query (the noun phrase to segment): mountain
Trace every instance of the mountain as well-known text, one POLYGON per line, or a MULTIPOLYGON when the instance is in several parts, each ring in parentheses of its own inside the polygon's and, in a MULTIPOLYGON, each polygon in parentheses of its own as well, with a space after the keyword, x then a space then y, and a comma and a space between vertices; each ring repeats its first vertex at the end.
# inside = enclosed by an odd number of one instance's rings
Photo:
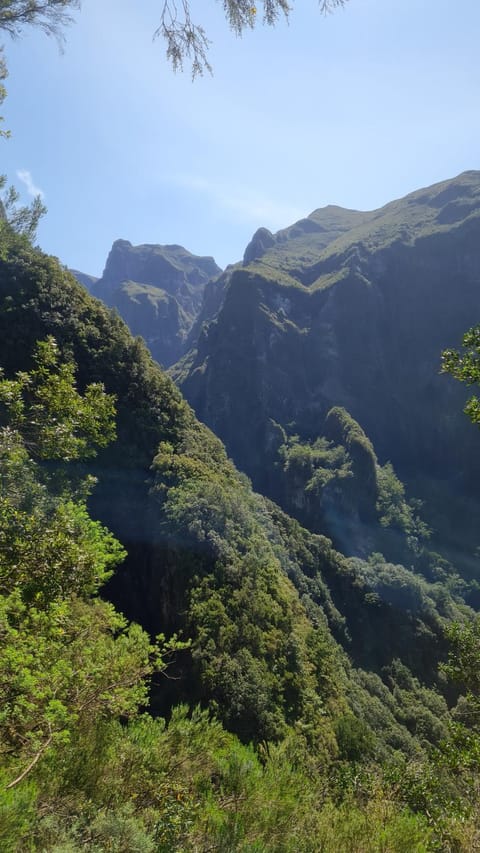
MULTIPOLYGON (((369 688, 358 687, 359 672, 370 670, 379 689, 381 674, 392 673, 396 659, 429 685, 437 684, 436 662, 445 654, 444 620, 456 616, 461 601, 402 567, 384 560, 348 562, 325 538, 308 532, 263 497, 254 493, 247 479, 235 469, 219 439, 200 423, 166 374, 152 360, 142 341, 133 338, 120 318, 94 299, 54 260, 14 243, 0 260, 0 361, 7 375, 30 368, 35 342, 53 334, 62 352, 73 355, 78 366, 78 388, 97 380, 117 399, 117 441, 88 466, 99 481, 90 503, 94 516, 113 531, 128 553, 124 564, 107 586, 107 595, 130 618, 140 623, 152 635, 180 631, 191 640, 191 648, 179 656, 176 677, 162 686, 155 700, 163 710, 174 700, 213 702, 224 722, 245 739, 279 738, 286 725, 308 718, 311 725, 322 725, 323 711, 307 698, 323 678, 318 667, 338 666, 338 675, 331 679, 332 696, 348 706, 348 691, 367 705, 369 688), (326 643, 324 655, 317 647, 326 643), (352 672, 347 653, 356 668, 352 672)), ((382 748, 409 737, 401 731, 402 710, 391 707, 392 738, 382 748)))
POLYGON ((91 293, 94 287, 98 281, 98 277, 92 276, 74 269, 70 269, 69 271, 77 280, 81 284, 91 293))
MULTIPOLYGON (((415 496, 427 500, 426 517, 434 531, 432 540, 453 558, 463 560, 464 572, 476 572, 476 563, 470 556, 476 544, 475 515, 479 508, 477 485, 480 468, 480 437, 462 413, 467 391, 449 377, 440 374, 440 355, 445 348, 460 345, 462 333, 480 318, 480 173, 471 171, 366 213, 328 206, 274 235, 262 228, 246 249, 244 262, 228 268, 221 277, 208 286, 195 342, 172 372, 199 417, 221 437, 236 464, 252 478, 255 487, 307 522, 302 508, 295 510, 286 476, 285 448, 293 439, 311 446, 320 437, 332 439, 326 419, 332 407, 346 410, 369 438, 382 465, 389 460, 415 496)), ((342 545, 322 509, 307 513, 312 528, 331 536, 342 545)), ((344 547, 358 554, 355 542, 346 542, 344 547)), ((301 500, 312 505, 312 490, 301 500)))
POLYGON ((72 271, 75 276, 91 293, 104 301, 107 305, 116 309, 129 326, 134 335, 141 335, 147 343, 154 358, 165 366, 169 366, 183 354, 185 342, 202 304, 203 294, 206 283, 221 272, 213 258, 195 256, 179 245, 147 245, 133 246, 126 240, 117 240, 110 251, 102 277, 98 280, 77 271, 72 271))
MULTIPOLYGON (((326 537, 305 528, 253 488, 228 457, 222 442, 201 422, 140 339, 133 337, 120 317, 88 293, 57 261, 44 255, 8 229, 0 229, 0 361, 6 380, 1 383, 0 617, 3 642, 0 656, 1 692, 2 849, 113 849, 176 852, 188 850, 263 851, 412 850, 474 849, 479 832, 476 808, 478 737, 470 726, 475 710, 438 669, 449 653, 447 627, 452 621, 475 678, 476 667, 458 623, 465 622, 467 639, 472 612, 464 603, 466 585, 422 543, 427 537, 391 467, 380 464, 369 438, 344 407, 330 408, 319 438, 295 437, 277 422, 270 427, 293 507, 309 511, 305 495, 329 496, 322 508, 341 507, 355 537, 359 525, 369 525, 376 538, 384 530, 386 548, 407 555, 404 565, 379 554, 345 557, 326 537), (47 425, 51 439, 79 429, 76 395, 89 395, 88 418, 104 392, 90 383, 100 383, 115 400, 117 438, 93 459, 81 461, 30 459, 46 405, 56 416, 47 425), (139 626, 128 627, 109 602, 153 636, 179 634, 174 662, 152 680, 148 695, 145 679, 158 659, 139 626), (104 602, 93 594, 114 552, 122 555, 103 526, 107 525, 126 551, 125 561, 103 589, 104 602), (54 337, 42 347, 46 362, 35 362, 36 343, 54 337), (95 478, 97 483, 87 506, 83 504, 95 478), (18 445, 17 426, 23 430, 24 444, 18 445)), ((461 657, 454 662, 462 677, 461 657)))

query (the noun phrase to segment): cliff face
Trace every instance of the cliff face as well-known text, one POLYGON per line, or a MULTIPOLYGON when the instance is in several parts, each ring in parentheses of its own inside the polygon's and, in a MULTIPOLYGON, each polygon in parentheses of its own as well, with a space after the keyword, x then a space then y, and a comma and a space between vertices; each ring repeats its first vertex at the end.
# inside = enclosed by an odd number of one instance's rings
MULTIPOLYGON (((93 280, 88 288, 90 292, 118 311, 129 326, 134 335, 141 335, 147 343, 154 358, 164 366, 168 366, 181 357, 188 334, 201 308, 206 283, 221 272, 213 258, 194 256, 181 246, 173 245, 166 246, 150 245, 133 246, 127 240, 117 240, 113 245, 108 257, 103 275, 99 280, 93 280)), ((85 285, 89 276, 73 271, 78 280, 85 285)))
POLYGON ((439 374, 441 350, 460 343, 462 333, 480 318, 480 172, 468 172, 453 180, 417 192, 370 214, 331 208, 314 212, 309 218, 257 245, 253 262, 230 270, 216 283, 215 313, 206 317, 196 345, 179 374, 180 387, 199 415, 224 441, 231 455, 259 489, 279 499, 274 471, 276 446, 271 423, 311 441, 323 433, 324 416, 334 406, 343 406, 360 424, 372 441, 380 461, 391 460, 402 477, 424 481, 429 491, 436 480, 472 488, 479 473, 480 438, 462 413, 466 391, 447 376, 439 374))
MULTIPOLYGON (((103 592, 129 617, 137 620, 151 633, 179 631, 193 643, 175 662, 175 676, 154 689, 154 700, 162 710, 179 701, 212 703, 224 722, 247 741, 277 738, 298 721, 323 726, 328 698, 341 697, 347 709, 347 685, 368 704, 371 690, 355 684, 344 650, 358 666, 370 668, 372 690, 385 690, 377 674, 400 660, 427 683, 436 682, 436 664, 445 651, 442 620, 459 614, 447 591, 420 579, 404 568, 383 562, 349 561, 334 551, 326 538, 308 532, 262 497, 253 493, 247 480, 236 471, 219 440, 198 421, 169 378, 153 363, 142 341, 134 340, 119 317, 90 297, 54 259, 48 258, 13 239, 0 254, 0 363, 8 376, 31 368, 35 342, 53 334, 62 353, 76 360, 79 390, 92 381, 101 381, 117 401, 117 440, 87 466, 99 479, 90 504, 92 513, 112 530, 128 551, 127 559, 103 592)), ((371 494, 359 511, 359 521, 369 520, 378 489, 375 455, 365 435, 344 410, 336 409, 328 417, 326 445, 315 449, 313 476, 331 470, 331 483, 357 470, 359 482, 368 479, 371 494), (346 451, 331 449, 328 443, 343 442, 346 451)), ((402 721, 403 709, 392 699, 380 722, 371 723, 390 750, 403 738, 409 749, 411 737, 402 721), (383 738, 383 728, 394 733, 383 738)), ((355 523, 356 501, 353 489, 345 489, 340 503, 355 523)), ((280 426, 273 429, 285 441, 280 426)))

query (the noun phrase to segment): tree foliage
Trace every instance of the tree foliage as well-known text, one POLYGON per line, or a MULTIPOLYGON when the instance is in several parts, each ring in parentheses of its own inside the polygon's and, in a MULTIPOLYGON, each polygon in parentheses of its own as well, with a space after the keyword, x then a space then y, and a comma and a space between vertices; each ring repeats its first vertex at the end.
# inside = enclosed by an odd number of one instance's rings
POLYGON ((103 385, 96 383, 89 384, 82 395, 75 388, 75 366, 70 362, 60 361, 60 354, 55 339, 51 336, 45 341, 38 343, 34 356, 35 367, 29 372, 19 372, 14 380, 0 380, 0 404, 3 409, 3 420, 21 435, 25 446, 31 455, 39 459, 60 459, 68 461, 96 455, 96 448, 106 446, 115 438, 114 411, 114 397, 106 394, 103 385))
MULTIPOLYGON (((462 341, 463 350, 448 349, 442 354, 442 372, 450 373, 454 377, 469 386, 480 384, 480 325, 472 328, 464 334, 462 341)), ((480 424, 480 401, 476 395, 472 395, 467 402, 464 411, 474 424, 480 424)))
MULTIPOLYGON (((8 74, 7 68, 4 57, 3 53, 3 49, 0 49, 0 106, 5 99, 6 95, 6 88, 4 82, 8 74)), ((0 129, 0 138, 8 138, 10 134, 8 130, 0 129)), ((4 120, 2 116, 0 116, 0 125, 4 120)), ((2 212, 1 207, 0 208, 0 217, 2 212)))
POLYGON ((94 453, 114 438, 114 400, 98 385, 89 385, 82 396, 75 387, 75 365, 61 361, 55 340, 51 338, 37 345, 33 370, 0 381, 0 396, 4 409, 0 440, 0 761, 9 779, 7 789, 17 786, 30 774, 47 752, 64 746, 78 725, 85 725, 87 720, 135 715, 140 704, 146 701, 148 689, 146 678, 161 662, 161 652, 138 626, 129 626, 110 604, 90 598, 125 554, 119 543, 99 523, 92 520, 86 510, 85 497, 92 485, 90 479, 72 492, 64 478, 60 494, 53 477, 35 461, 78 459, 94 453))
MULTIPOLYGON (((6 176, 0 176, 0 231, 10 229, 15 233, 25 236, 29 242, 33 242, 36 238, 37 229, 40 220, 47 210, 40 195, 36 196, 30 205, 19 205, 20 195, 14 186, 6 187, 6 176)), ((8 132, 4 132, 3 135, 8 137, 8 132)))
POLYGON ((462 623, 452 622, 448 629, 448 635, 451 645, 448 665, 444 668, 449 677, 454 681, 464 686, 467 690, 470 701, 476 708, 477 714, 480 714, 480 617, 477 616, 474 620, 462 623))
MULTIPOLYGON (((160 37, 165 41, 167 57, 175 71, 182 70, 185 61, 191 62, 192 77, 207 71, 211 72, 211 66, 208 59, 209 39, 203 26, 192 19, 190 0, 182 0, 178 3, 173 0, 164 0, 161 13, 160 23, 155 33, 155 37, 160 37)), ((282 14, 287 20, 293 6, 286 0, 263 0, 261 8, 251 0, 222 0, 225 17, 232 31, 239 37, 245 29, 255 27, 259 20, 268 25, 273 26, 282 14)), ((348 0, 319 0, 320 11, 326 13, 345 4, 348 0)))
POLYGON ((18 434, 8 428, 0 431, 0 469, 2 480, 0 503, 0 593, 8 594, 13 588, 21 589, 23 600, 47 603, 60 596, 92 594, 109 578, 113 568, 125 556, 122 547, 100 523, 89 518, 84 499, 93 485, 90 479, 83 482, 75 495, 71 495, 62 477, 62 492, 60 496, 50 488, 49 477, 29 456, 18 434))
MULTIPOLYGON (((190 62, 193 76, 212 70, 207 56, 210 42, 203 26, 192 18, 190 0, 162 0, 160 7, 160 23, 153 36, 165 41, 167 57, 175 71, 182 70, 185 61, 190 62)), ((0 4, 0 28, 16 38, 25 26, 32 25, 40 28, 48 35, 52 35, 61 43, 63 39, 63 28, 72 22, 71 11, 81 8, 81 0, 3 0, 0 4)), ((273 26, 281 15, 288 17, 293 6, 286 0, 263 0, 261 8, 251 0, 221 0, 227 22, 236 35, 240 36, 245 29, 254 27, 259 20, 268 25, 273 26)), ((345 4, 348 0, 319 0, 320 12, 326 13, 345 4)))
POLYGON ((40 28, 48 35, 52 35, 61 42, 63 38, 62 32, 64 27, 72 21, 70 10, 80 9, 80 0, 1 0, 0 7, 0 28, 14 37, 18 37, 25 26, 33 25, 40 28))

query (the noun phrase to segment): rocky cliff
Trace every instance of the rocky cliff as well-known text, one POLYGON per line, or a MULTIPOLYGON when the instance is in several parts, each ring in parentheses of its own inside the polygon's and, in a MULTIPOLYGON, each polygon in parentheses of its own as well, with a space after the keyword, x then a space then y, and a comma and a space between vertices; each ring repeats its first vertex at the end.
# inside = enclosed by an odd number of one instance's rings
MULTIPOLYGON (((459 344, 463 332, 480 318, 480 172, 467 172, 456 178, 416 192, 377 211, 365 213, 330 206, 313 212, 310 216, 273 236, 261 228, 247 249, 244 264, 229 268, 214 286, 195 345, 176 371, 177 381, 200 417, 222 438, 236 463, 252 478, 256 487, 279 500, 276 426, 309 442, 324 434, 324 420, 331 407, 343 406, 367 433, 382 464, 389 459, 422 497, 468 494, 474 500, 480 460, 480 436, 462 414, 466 391, 439 370, 442 349, 459 344)), ((452 552, 465 537, 452 529, 449 534, 452 552)), ((459 532, 466 517, 459 512, 459 532)))
POLYGON ((221 271, 212 258, 195 256, 182 247, 175 245, 146 245, 134 246, 126 240, 117 240, 110 251, 102 277, 97 280, 73 270, 74 275, 93 294, 110 306, 116 308, 133 333, 144 338, 154 358, 165 366, 169 366, 183 354, 186 339, 201 308, 205 286, 210 279, 218 276, 221 271))

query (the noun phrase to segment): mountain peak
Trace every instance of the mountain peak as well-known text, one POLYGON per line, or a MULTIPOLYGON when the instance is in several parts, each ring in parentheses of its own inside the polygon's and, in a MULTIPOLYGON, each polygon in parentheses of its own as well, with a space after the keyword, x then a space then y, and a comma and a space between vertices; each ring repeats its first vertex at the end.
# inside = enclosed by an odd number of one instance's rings
POLYGON ((247 247, 246 247, 243 259, 243 264, 245 265, 261 257, 267 249, 272 247, 275 243, 275 237, 266 227, 260 227, 256 231, 247 247))
POLYGON ((148 244, 134 245, 126 239, 116 239, 110 250, 102 277, 97 280, 74 270, 75 277, 95 295, 111 306, 116 308, 135 334, 143 336, 156 360, 166 366, 177 360, 183 353, 183 348, 189 332, 200 311, 205 287, 209 280, 218 276, 221 270, 212 257, 194 255, 179 244, 148 244))

